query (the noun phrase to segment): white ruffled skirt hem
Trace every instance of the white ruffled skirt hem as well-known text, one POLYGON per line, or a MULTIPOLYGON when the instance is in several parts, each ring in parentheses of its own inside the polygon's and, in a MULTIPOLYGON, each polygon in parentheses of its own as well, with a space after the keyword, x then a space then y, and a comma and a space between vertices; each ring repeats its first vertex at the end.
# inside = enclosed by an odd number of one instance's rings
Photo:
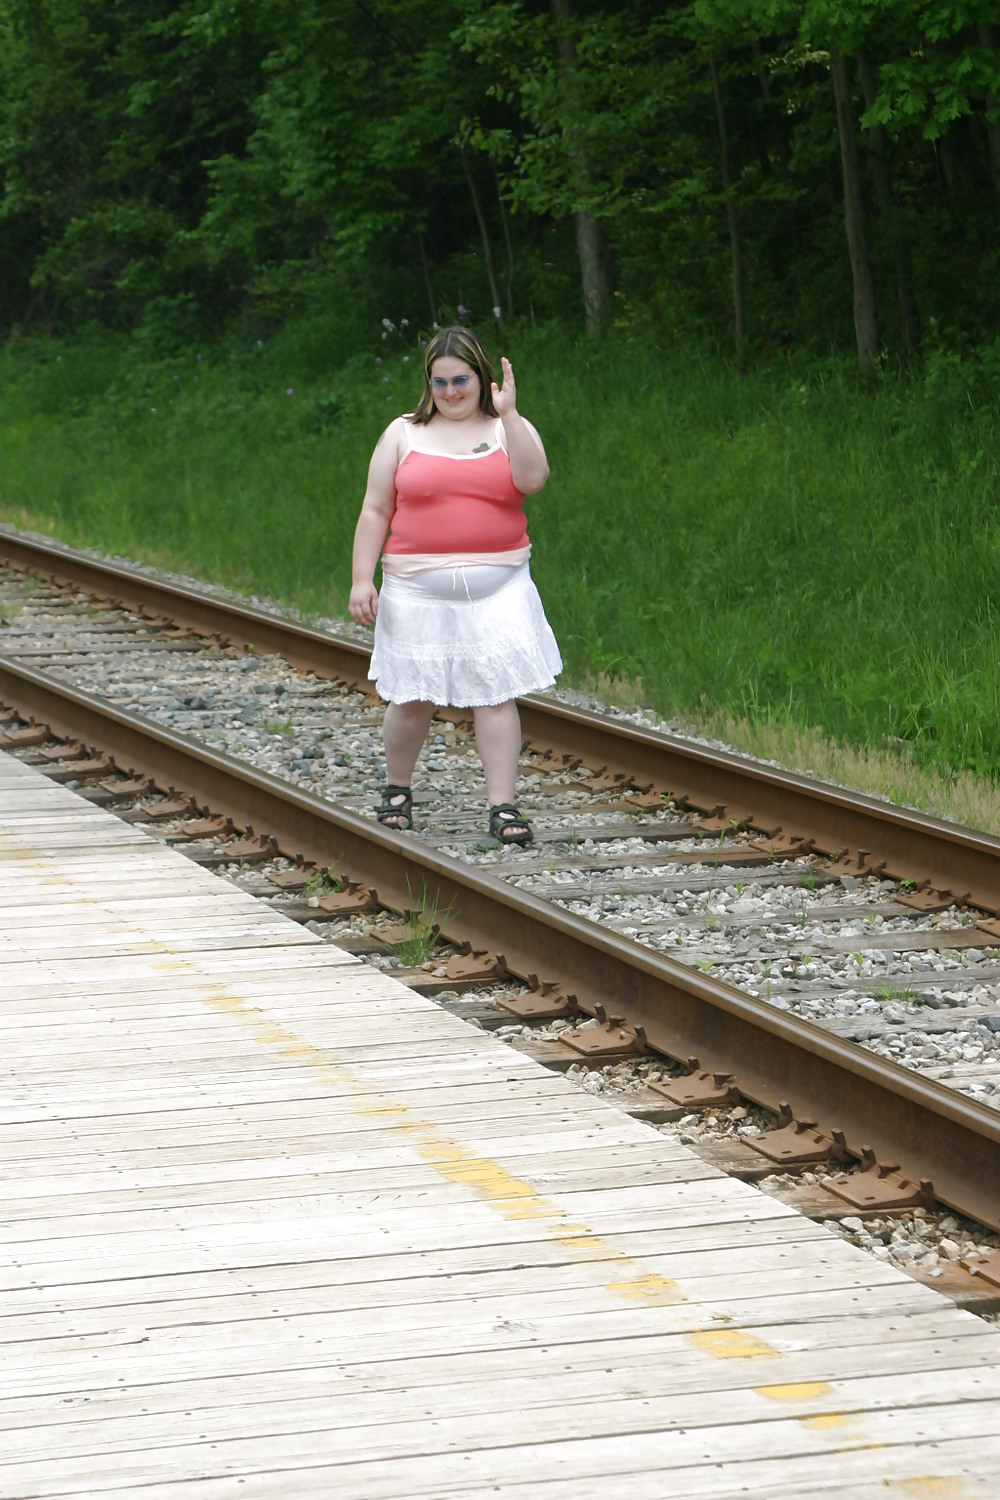
POLYGON ((394 703, 425 701, 441 706, 469 707, 493 705, 552 686, 563 665, 527 563, 514 568, 477 565, 438 568, 407 577, 383 575, 369 676, 381 698, 394 703))

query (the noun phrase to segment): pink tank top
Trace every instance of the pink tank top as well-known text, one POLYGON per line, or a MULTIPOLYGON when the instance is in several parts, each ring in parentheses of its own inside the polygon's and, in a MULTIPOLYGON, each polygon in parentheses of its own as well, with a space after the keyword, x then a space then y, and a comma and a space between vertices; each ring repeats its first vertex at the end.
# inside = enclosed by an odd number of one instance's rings
POLYGON ((528 546, 523 494, 514 486, 507 454, 499 442, 485 453, 453 456, 428 453, 412 446, 397 467, 395 509, 384 550, 386 554, 438 554, 506 552, 528 546))

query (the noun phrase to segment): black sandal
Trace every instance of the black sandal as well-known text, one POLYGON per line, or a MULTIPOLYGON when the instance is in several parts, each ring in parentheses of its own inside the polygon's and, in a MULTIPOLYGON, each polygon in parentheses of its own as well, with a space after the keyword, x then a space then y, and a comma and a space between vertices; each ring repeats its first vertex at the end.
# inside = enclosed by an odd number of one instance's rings
POLYGON ((533 842, 533 832, 515 804, 499 804, 491 806, 489 816, 489 830, 491 835, 500 844, 514 844, 526 846, 533 842))
POLYGON ((413 826, 412 809, 412 795, 410 787, 387 784, 382 790, 382 799, 376 809, 376 818, 380 824, 395 831, 411 830, 413 826))

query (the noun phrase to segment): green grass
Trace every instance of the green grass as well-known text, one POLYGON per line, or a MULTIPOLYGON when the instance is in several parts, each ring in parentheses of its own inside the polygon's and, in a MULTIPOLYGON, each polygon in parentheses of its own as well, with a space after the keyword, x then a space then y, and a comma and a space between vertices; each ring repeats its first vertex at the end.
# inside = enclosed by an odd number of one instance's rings
MULTIPOLYGON (((620 338, 594 350, 542 329, 517 331, 504 341, 516 369, 521 408, 544 434, 552 466, 550 485, 528 503, 535 575, 573 681, 642 680, 633 693, 660 711, 724 712, 754 722, 787 721, 853 744, 909 748, 924 762, 1000 777, 998 429, 998 349, 956 355, 934 350, 920 378, 883 377, 874 393, 859 392, 849 367, 776 364, 741 377, 720 359, 620 338)), ((205 350, 153 364, 107 336, 89 335, 61 345, 12 344, 0 354, 0 515, 9 522, 293 603, 306 611, 342 614, 349 586, 351 542, 371 448, 385 422, 417 398, 419 352, 413 337, 375 329, 369 350, 324 371, 316 337, 296 368, 294 329, 273 346, 205 350)))

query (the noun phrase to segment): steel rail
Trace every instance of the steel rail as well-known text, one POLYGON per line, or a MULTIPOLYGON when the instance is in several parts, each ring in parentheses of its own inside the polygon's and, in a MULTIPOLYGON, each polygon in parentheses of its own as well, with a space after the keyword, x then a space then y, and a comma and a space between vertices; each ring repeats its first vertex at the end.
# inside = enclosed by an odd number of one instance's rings
MULTIPOLYGON (((892 877, 952 892, 985 911, 1000 914, 1000 838, 964 827, 687 741, 532 696, 519 700, 523 734, 536 745, 629 775, 640 786, 650 783, 697 808, 709 810, 721 805, 737 823, 748 817, 755 828, 812 838, 820 852, 864 851, 892 877)), ((162 613, 198 632, 227 636, 235 642, 282 654, 289 662, 320 677, 367 685, 368 651, 354 643, 258 609, 217 599, 200 591, 152 578, 141 572, 88 557, 56 543, 40 543, 0 527, 0 555, 17 564, 73 583, 146 612, 162 613)))
POLYGON ((1000 1114, 704 975, 512 887, 483 869, 454 860, 251 767, 0 656, 0 698, 60 735, 99 745, 121 767, 148 773, 162 788, 171 785, 261 833, 274 834, 281 852, 338 868, 376 890, 382 904, 404 910, 426 899, 437 907, 444 935, 502 953, 513 973, 555 979, 592 1013, 596 1002, 644 1031, 651 1047, 679 1060, 696 1055, 705 1069, 735 1074, 743 1094, 773 1110, 785 1099, 797 1114, 820 1118, 826 1127, 840 1129, 854 1155, 868 1145, 883 1163, 892 1159, 912 1179, 930 1180, 938 1200, 993 1228, 1000 1228, 1000 1114))

